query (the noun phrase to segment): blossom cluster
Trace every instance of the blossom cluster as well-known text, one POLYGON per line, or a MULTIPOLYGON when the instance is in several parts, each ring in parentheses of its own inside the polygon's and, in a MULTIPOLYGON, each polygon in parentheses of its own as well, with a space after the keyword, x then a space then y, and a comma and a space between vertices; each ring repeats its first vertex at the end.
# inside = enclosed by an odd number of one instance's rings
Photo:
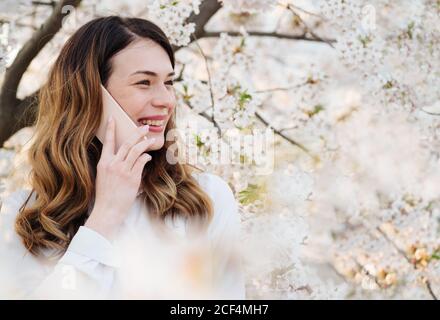
POLYGON ((178 1, 174 0, 150 0, 147 5, 150 14, 150 18, 157 22, 164 31, 172 44, 179 46, 186 46, 191 40, 191 35, 195 30, 195 23, 186 23, 186 20, 193 11, 197 15, 199 11, 200 0, 182 0, 178 1))

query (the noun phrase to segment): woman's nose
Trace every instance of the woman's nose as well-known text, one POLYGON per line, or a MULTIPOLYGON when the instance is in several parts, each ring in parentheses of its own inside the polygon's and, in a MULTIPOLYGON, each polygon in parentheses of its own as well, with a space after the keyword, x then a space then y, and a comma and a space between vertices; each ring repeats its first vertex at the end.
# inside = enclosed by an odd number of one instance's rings
POLYGON ((160 88, 162 89, 158 89, 155 93, 154 99, 152 100, 152 104, 153 106, 162 107, 173 108, 175 104, 175 99, 174 90, 170 90, 167 88, 160 88))

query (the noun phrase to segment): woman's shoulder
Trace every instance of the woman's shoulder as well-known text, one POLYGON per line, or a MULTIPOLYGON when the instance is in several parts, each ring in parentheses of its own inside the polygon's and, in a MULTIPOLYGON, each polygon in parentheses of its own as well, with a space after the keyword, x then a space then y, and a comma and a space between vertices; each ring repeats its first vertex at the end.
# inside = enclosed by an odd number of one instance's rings
POLYGON ((232 224, 238 224, 240 219, 239 216, 237 203, 232 189, 226 181, 221 177, 215 174, 207 172, 201 172, 194 175, 194 176, 203 190, 209 195, 213 203, 214 215, 210 227, 210 233, 216 233, 216 230, 221 230, 232 224))
POLYGON ((218 184, 216 185, 226 184, 227 186, 227 182, 221 177, 220 176, 210 172, 204 171, 200 171, 198 172, 193 172, 192 174, 200 183, 204 183, 205 185, 210 184, 208 185, 218 184))
POLYGON ((235 200, 232 189, 226 181, 221 177, 215 174, 208 172, 204 171, 202 172, 193 173, 193 175, 198 182, 202 189, 207 193, 215 200, 218 198, 224 199, 228 197, 230 201, 235 200))

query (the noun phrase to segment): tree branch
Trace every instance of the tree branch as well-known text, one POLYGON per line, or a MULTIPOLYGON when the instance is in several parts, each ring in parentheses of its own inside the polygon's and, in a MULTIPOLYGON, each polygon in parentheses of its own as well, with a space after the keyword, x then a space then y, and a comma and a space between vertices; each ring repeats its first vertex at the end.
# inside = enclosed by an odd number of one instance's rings
MULTIPOLYGON (((219 125, 216 121, 212 119, 212 117, 208 115, 205 111, 200 111, 202 112, 198 112, 197 114, 203 117, 213 124, 214 126, 219 132, 220 138, 221 136, 221 129, 219 125)), ((195 108, 188 102, 190 101, 185 101, 186 105, 188 105, 189 108, 193 110, 195 108)))
POLYGON ((293 89, 297 89, 309 84, 310 84, 310 81, 307 81, 299 84, 283 87, 276 87, 267 89, 257 90, 252 93, 259 93, 257 94, 263 93, 267 93, 277 91, 289 91, 293 89))
POLYGON ((81 0, 63 0, 58 2, 49 18, 45 22, 32 36, 24 45, 18 53, 15 59, 9 68, 8 67, 5 73, 4 80, 1 93, 7 101, 8 100, 16 97, 16 92, 21 79, 24 73, 32 61, 46 44, 51 40, 62 26, 61 24, 64 17, 62 12, 62 8, 69 5, 74 7, 78 6, 81 0))
POLYGON ((196 39, 193 33, 194 40, 199 50, 199 51, 203 58, 205 63, 205 67, 207 72, 208 78, 208 87, 209 85, 211 103, 212 113, 210 120, 219 131, 220 136, 222 136, 222 132, 220 127, 215 119, 215 101, 213 92, 212 88, 212 84, 211 75, 207 58, 201 47, 198 42, 197 37, 196 39))
MULTIPOLYGON (((318 14, 312 12, 304 9, 295 5, 291 3, 289 3, 288 6, 290 7, 298 10, 309 15, 317 17, 323 19, 323 17, 318 14)), ((284 6, 283 4, 282 6, 284 6)))
POLYGON ((257 118, 259 120, 265 125, 273 130, 275 134, 283 138, 283 139, 296 146, 305 152, 310 155, 310 152, 306 147, 287 136, 279 130, 278 130, 271 125, 259 112, 255 112, 255 115, 257 118))
MULTIPOLYGON (((6 69, 3 80, 3 84, 0 93, 0 145, 14 133, 16 128, 20 129, 21 124, 13 123, 17 117, 23 116, 20 112, 27 109, 16 96, 18 87, 23 75, 32 61, 42 49, 55 35, 62 27, 63 18, 71 12, 63 13, 63 7, 68 6, 77 7, 82 0, 61 0, 55 6, 51 14, 48 18, 41 26, 23 46, 18 53, 11 65, 6 69)), ((29 101, 29 99, 25 99, 22 101, 29 101)))
MULTIPOLYGON (((282 39, 299 40, 308 41, 323 42, 329 44, 331 44, 336 41, 334 39, 330 39, 318 38, 314 36, 310 37, 307 36, 307 32, 300 35, 273 32, 255 31, 246 31, 250 36, 271 37, 282 39)), ((206 32, 202 34, 202 37, 219 37, 221 33, 226 33, 231 36, 240 36, 241 33, 234 31, 219 31, 217 32, 206 32)))
MULTIPOLYGON (((201 3, 199 8, 200 14, 195 14, 194 12, 190 15, 186 21, 186 23, 195 23, 195 30, 193 34, 196 39, 202 38, 205 31, 204 27, 208 22, 222 6, 218 0, 206 0, 201 3)), ((175 52, 180 49, 185 46, 173 46, 175 52)))
POLYGON ((32 4, 35 5, 48 6, 55 7, 56 5, 56 1, 45 2, 41 1, 32 1, 32 4))
POLYGON ((335 41, 329 41, 328 39, 324 39, 316 34, 313 30, 295 10, 295 8, 297 9, 299 8, 291 5, 292 4, 287 4, 286 9, 288 10, 301 22, 305 29, 305 34, 309 33, 315 40, 324 42, 326 43, 333 48, 334 48, 333 44, 331 43, 335 41))
MULTIPOLYGON (((376 229, 383 238, 388 241, 399 254, 415 269, 417 268, 416 266, 402 249, 398 247, 398 246, 386 233, 379 225, 376 229)), ((425 276, 424 283, 428 292, 434 300, 438 300, 438 298, 433 291, 432 288, 430 280, 426 277, 425 276)))

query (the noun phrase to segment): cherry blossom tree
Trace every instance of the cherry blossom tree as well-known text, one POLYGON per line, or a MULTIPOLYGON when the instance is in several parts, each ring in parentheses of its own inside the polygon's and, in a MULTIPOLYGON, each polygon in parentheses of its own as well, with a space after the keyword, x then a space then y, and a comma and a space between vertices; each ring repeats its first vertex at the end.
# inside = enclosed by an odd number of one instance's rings
MULTIPOLYGON (((66 39, 81 25, 94 17, 122 12, 152 20, 162 27, 174 45, 177 60, 175 85, 179 106, 179 124, 189 153, 197 153, 188 159, 228 180, 239 202, 243 226, 243 254, 246 260, 247 294, 249 298, 312 299, 328 298, 406 298, 437 299, 440 295, 440 248, 439 165, 440 65, 439 1, 433 0, 402 1, 376 0, 281 1, 271 0, 186 0, 128 1, 117 5, 107 1, 39 1, 21 0, 20 6, 3 1, 1 26, 0 67, 4 69, 0 97, 0 142, 5 142, 0 158, 4 163, 2 172, 19 172, 14 156, 22 141, 18 134, 10 138, 17 130, 32 126, 32 119, 23 116, 35 106, 35 98, 44 75, 40 75, 43 66, 53 59, 66 39), (227 162, 221 162, 221 156, 226 152, 232 153, 227 162)), ((8 187, 15 183, 14 179, 3 179, 8 187)))

